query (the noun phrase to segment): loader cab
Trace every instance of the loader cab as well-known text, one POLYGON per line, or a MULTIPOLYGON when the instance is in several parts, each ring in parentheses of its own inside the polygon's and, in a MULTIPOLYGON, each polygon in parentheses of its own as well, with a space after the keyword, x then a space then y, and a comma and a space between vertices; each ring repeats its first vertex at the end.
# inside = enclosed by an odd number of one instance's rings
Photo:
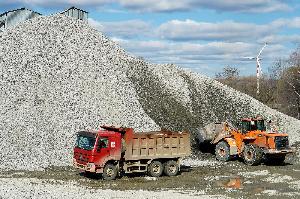
POLYGON ((257 130, 264 131, 266 131, 265 121, 262 119, 258 119, 256 122, 257 130))
POLYGON ((246 120, 242 120, 241 123, 241 129, 242 133, 246 133, 251 130, 251 122, 250 124, 251 121, 246 120))
POLYGON ((264 131, 266 130, 265 123, 263 119, 259 119, 247 118, 246 119, 242 119, 241 124, 241 129, 242 133, 247 133, 249 131, 253 131, 257 130, 264 131))

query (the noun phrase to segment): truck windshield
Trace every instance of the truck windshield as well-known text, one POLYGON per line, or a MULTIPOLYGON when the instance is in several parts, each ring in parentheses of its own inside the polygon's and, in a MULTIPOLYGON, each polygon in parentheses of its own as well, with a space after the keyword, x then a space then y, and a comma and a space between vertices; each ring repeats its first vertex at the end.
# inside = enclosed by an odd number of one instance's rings
POLYGON ((76 146, 74 147, 76 147, 87 150, 91 150, 93 149, 95 144, 95 139, 96 141, 95 137, 93 137, 82 135, 77 135, 76 146))

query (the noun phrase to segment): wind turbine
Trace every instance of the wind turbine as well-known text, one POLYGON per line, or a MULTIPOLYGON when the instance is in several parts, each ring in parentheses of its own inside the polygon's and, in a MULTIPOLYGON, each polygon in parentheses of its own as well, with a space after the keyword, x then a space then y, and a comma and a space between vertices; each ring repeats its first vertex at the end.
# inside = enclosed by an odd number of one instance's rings
POLYGON ((263 53, 264 48, 268 45, 267 44, 266 42, 263 47, 261 49, 256 57, 245 57, 245 58, 253 60, 256 60, 256 68, 257 84, 257 95, 259 94, 260 90, 260 77, 262 73, 262 70, 260 60, 263 60, 260 58, 262 51, 263 53))

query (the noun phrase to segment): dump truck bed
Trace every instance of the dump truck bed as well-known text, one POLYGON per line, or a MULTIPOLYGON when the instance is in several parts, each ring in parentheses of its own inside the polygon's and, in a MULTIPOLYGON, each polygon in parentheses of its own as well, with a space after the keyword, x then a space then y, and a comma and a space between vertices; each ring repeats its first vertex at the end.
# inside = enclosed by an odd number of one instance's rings
POLYGON ((187 132, 183 132, 159 131, 154 132, 131 133, 131 135, 129 131, 125 138, 125 148, 126 146, 125 156, 124 156, 126 160, 151 159, 168 158, 175 158, 184 157, 190 155, 191 151, 190 142, 190 134, 187 132))

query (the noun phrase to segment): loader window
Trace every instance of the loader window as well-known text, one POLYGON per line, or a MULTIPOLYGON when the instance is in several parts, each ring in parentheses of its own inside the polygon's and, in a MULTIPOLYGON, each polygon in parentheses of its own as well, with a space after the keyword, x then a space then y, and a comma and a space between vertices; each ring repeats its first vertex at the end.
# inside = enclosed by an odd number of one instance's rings
POLYGON ((257 130, 265 131, 266 129, 264 122, 264 120, 257 120, 257 130))
POLYGON ((246 133, 251 130, 251 125, 249 121, 242 121, 242 133, 246 133))

